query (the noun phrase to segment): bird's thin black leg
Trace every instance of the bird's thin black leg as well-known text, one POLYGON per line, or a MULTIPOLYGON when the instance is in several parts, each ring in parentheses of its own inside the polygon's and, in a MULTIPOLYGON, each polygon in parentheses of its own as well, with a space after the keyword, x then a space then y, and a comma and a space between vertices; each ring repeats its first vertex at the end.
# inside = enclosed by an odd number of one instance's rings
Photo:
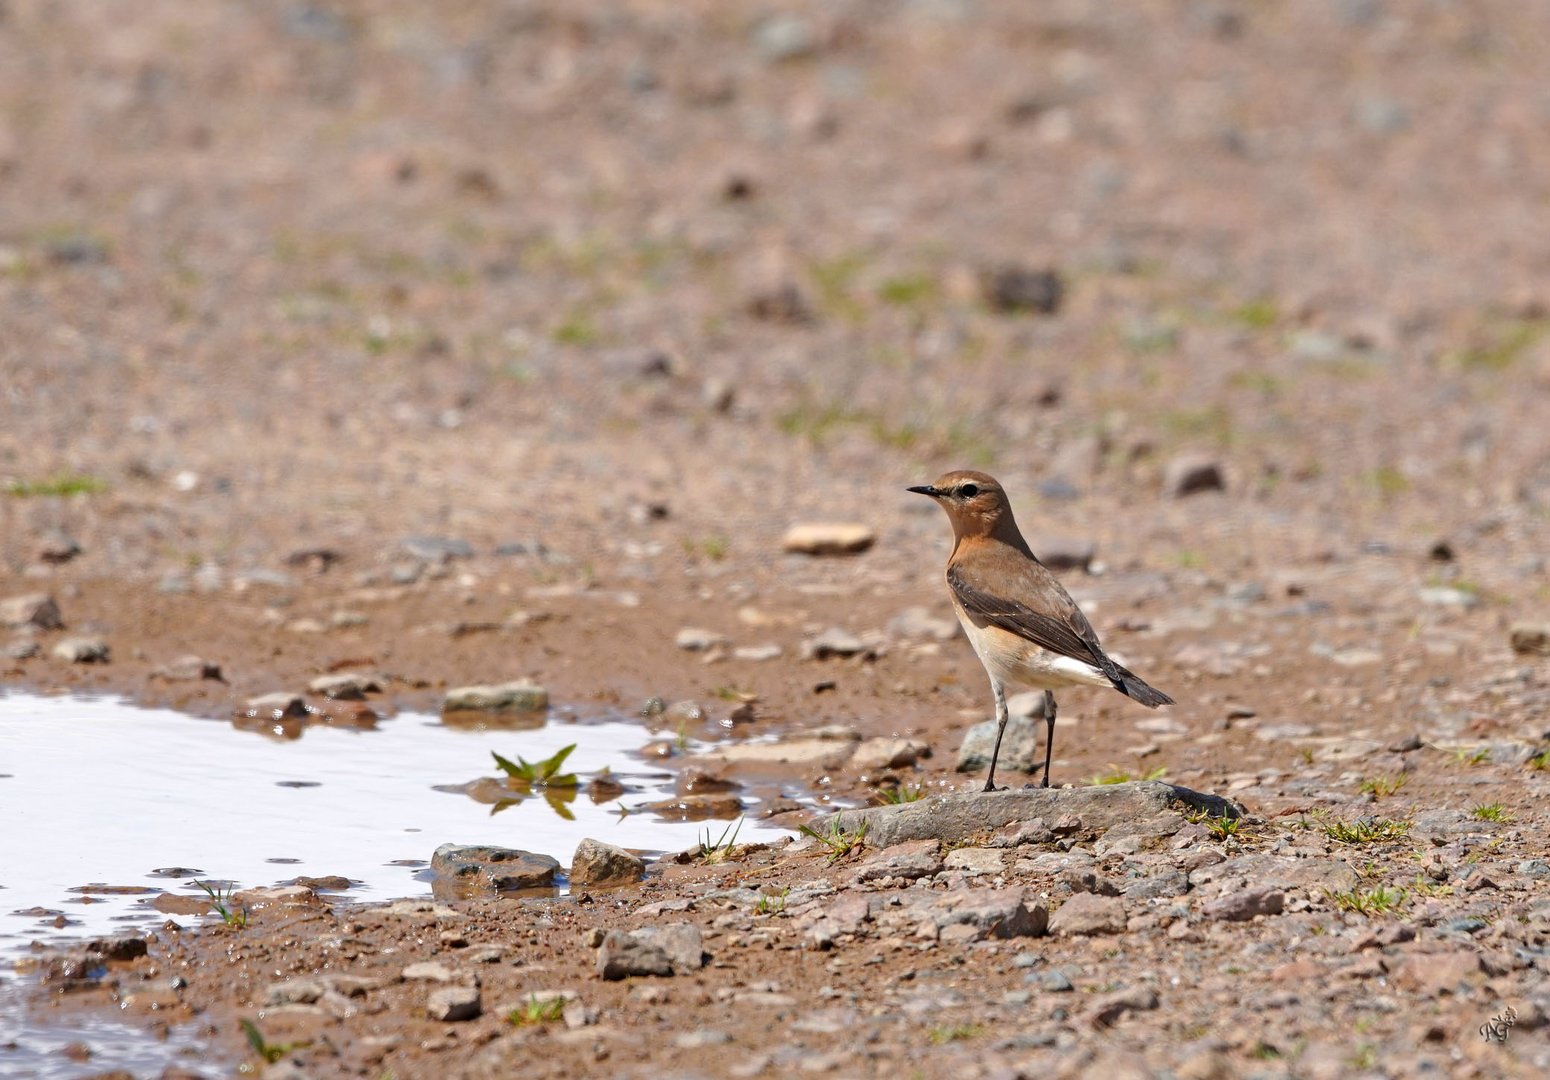
POLYGON ((1056 702, 1052 691, 1046 690, 1044 697, 1044 715, 1047 727, 1046 756, 1044 766, 1043 787, 1048 788, 1050 784, 1050 771, 1053 737, 1056 721, 1056 702))
POLYGON ((997 790, 994 784, 994 772, 999 754, 999 750, 1008 720, 1008 711, 1005 699, 1004 690, 998 682, 992 681, 992 685, 995 701, 997 725, 997 734, 988 776, 983 791, 989 792, 997 790))

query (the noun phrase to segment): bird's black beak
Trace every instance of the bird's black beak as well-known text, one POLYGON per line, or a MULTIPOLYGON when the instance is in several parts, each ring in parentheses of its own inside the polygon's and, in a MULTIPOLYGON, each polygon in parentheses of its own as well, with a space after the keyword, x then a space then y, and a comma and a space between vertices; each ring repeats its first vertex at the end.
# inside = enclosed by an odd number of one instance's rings
POLYGON ((923 485, 921 486, 913 486, 906 488, 907 491, 924 495, 935 498, 942 494, 940 490, 931 485, 923 485))

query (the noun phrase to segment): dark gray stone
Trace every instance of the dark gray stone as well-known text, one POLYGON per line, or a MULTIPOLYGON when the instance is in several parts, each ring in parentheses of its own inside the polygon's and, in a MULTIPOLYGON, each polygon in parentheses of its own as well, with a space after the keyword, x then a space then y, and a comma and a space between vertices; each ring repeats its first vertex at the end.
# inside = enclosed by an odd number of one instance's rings
POLYGON ((633 934, 615 930, 607 933, 597 953, 597 965, 600 976, 606 980, 618 980, 632 976, 670 976, 674 974, 673 965, 664 949, 633 934))
POLYGON ((1205 917, 1222 921, 1247 921, 1259 915, 1276 915, 1282 912, 1284 905, 1284 895, 1280 890, 1260 887, 1231 892, 1207 903, 1203 910, 1205 917))
POLYGON ((436 849, 431 862, 433 895, 440 899, 459 899, 474 896, 493 896, 501 893, 552 887, 561 864, 550 856, 520 850, 486 846, 465 846, 445 844, 436 849))

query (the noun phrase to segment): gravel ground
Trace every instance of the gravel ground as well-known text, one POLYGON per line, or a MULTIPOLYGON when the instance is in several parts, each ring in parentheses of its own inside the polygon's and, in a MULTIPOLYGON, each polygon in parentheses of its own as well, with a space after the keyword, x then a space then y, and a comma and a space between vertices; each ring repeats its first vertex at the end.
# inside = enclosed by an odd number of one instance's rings
POLYGON ((697 698, 717 721, 752 701, 702 767, 748 781, 771 775, 844 805, 897 789, 943 795, 977 786, 954 768, 964 731, 990 712, 982 671, 952 627, 939 573, 949 540, 938 511, 902 490, 955 466, 988 468, 1114 653, 1180 703, 1158 715, 1096 690, 1062 696, 1055 782, 1155 777, 1241 805, 1238 829, 1170 809, 1126 837, 1064 809, 995 848, 989 834, 825 856, 782 847, 653 868, 644 885, 564 900, 460 901, 429 915, 372 914, 303 895, 255 903, 251 926, 164 934, 94 987, 39 982, 38 1014, 130 1003, 127 1013, 206 1028, 232 1064, 250 1053, 235 1020, 317 1041, 294 1054, 307 1076, 500 1072, 511 1053, 531 1072, 1001 1075, 1544 1076, 1550 613, 1550 267, 1539 227, 1550 190, 1550 14, 1523 4, 1071 2, 565 3, 97 4, 12 0, 0 6, 0 670, 7 686, 112 692, 217 717, 338 670, 378 672, 372 708, 437 706, 448 687, 532 677, 577 711, 697 698), (590 935, 675 921, 698 928, 708 964, 666 976, 601 980, 590 935), (427 1020, 421 960, 481 989, 481 1019, 427 1020), (790 553, 782 539, 799 523, 860 524, 856 555, 790 553), (559 988, 579 995, 563 1019, 511 1026, 501 1006, 559 988), (367 980, 271 1006, 269 983, 322 975, 367 980), (747 735, 779 736, 786 761, 748 760, 747 735), (1478 1029, 1512 1008, 1504 1042, 1478 1029))

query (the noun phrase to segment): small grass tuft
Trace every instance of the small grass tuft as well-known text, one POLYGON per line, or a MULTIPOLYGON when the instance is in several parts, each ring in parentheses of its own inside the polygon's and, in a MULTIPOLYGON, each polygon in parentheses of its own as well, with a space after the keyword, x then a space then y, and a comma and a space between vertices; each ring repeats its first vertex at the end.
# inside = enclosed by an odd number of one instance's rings
POLYGON ((928 1034, 932 1043, 938 1045, 971 1038, 977 1035, 981 1030, 980 1025, 971 1023, 951 1025, 937 1025, 930 1028, 928 1034))
POLYGON ((556 1022, 562 1019, 567 1000, 562 995, 551 995, 540 998, 535 994, 530 993, 526 1002, 510 1011, 506 1017, 507 1022, 515 1026, 539 1025, 556 1022))
POLYGON ((1260 330, 1272 328, 1281 318, 1280 310, 1274 302, 1267 298, 1258 298, 1241 304, 1230 313, 1231 320, 1251 329, 1260 330))
POLYGON ((1550 748, 1531 756, 1526 763, 1529 768, 1534 771, 1550 771, 1550 748))
POLYGON ((1482 821, 1505 823, 1511 821, 1513 816, 1500 802, 1496 803, 1476 805, 1471 812, 1473 817, 1482 821))
POLYGON ((8 480, 4 485, 4 493, 15 498, 56 497, 96 494, 106 490, 108 484, 99 478, 84 474, 60 473, 46 479, 31 481, 16 479, 8 480))
POLYGON ((1166 766, 1160 766, 1144 774, 1138 776, 1120 767, 1110 763, 1108 771, 1089 778, 1089 782, 1095 786, 1124 784, 1136 780, 1147 781, 1158 780, 1166 774, 1166 766))
POLYGON ((1214 839, 1223 841, 1237 838, 1243 822, 1243 818, 1231 816, 1225 813, 1218 816, 1203 810, 1186 815, 1186 820, 1192 823, 1204 824, 1214 839))
POLYGON ((1455 764, 1466 768, 1485 763, 1489 758, 1489 749, 1485 747, 1479 747, 1475 749, 1461 748, 1454 751, 1453 759, 1455 764))
POLYGON ((1410 831, 1410 823, 1377 818, 1361 818, 1348 822, 1340 819, 1326 820, 1322 825, 1325 835, 1337 843, 1353 846, 1394 841, 1403 838, 1410 831))
POLYGON ((1340 910, 1368 916, 1397 913, 1407 901, 1408 895, 1405 890, 1379 886, 1368 890, 1357 888, 1341 892, 1325 890, 1325 894, 1340 910))
POLYGON ((896 805, 918 801, 926 795, 924 785, 919 784, 913 785, 901 784, 896 786, 879 789, 875 795, 881 805, 896 805))
POLYGON ((831 820, 830 828, 827 834, 821 833, 806 825, 800 826, 798 831, 814 839, 829 849, 829 861, 831 865, 863 845, 870 823, 864 820, 858 829, 848 832, 841 830, 838 817, 831 820))
POLYGON ((784 913, 787 897, 791 888, 787 886, 776 895, 762 894, 756 906, 756 913, 760 915, 774 915, 784 913))
POLYGON ((1408 772, 1402 772, 1397 774, 1376 776, 1363 779, 1359 791, 1374 795, 1375 799, 1391 796, 1401 789, 1408 782, 1409 776, 1408 772))
POLYGON ((706 864, 718 864, 727 860, 733 852, 738 834, 745 819, 741 816, 734 822, 729 824, 713 843, 710 838, 710 831, 708 827, 699 842, 697 856, 706 864))
POLYGON ((234 889, 230 886, 213 886, 206 882, 195 880, 191 882, 204 892, 209 899, 212 912, 220 916, 225 925, 234 929, 244 929, 248 921, 248 908, 234 906, 232 900, 234 889))

